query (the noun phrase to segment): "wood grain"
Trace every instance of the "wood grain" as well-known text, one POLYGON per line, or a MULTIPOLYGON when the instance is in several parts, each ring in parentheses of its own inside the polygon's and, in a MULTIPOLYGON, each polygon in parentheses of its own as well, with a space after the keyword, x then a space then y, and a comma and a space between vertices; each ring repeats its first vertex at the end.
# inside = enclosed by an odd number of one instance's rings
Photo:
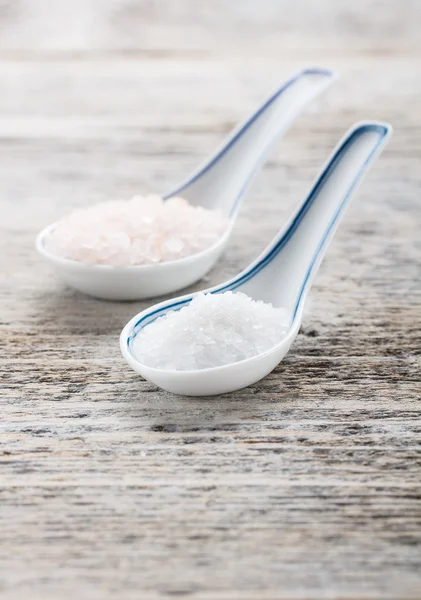
POLYGON ((0 76, 4 91, 0 96, 0 229, 0 327, 2 416, 0 422, 0 597, 7 599, 150 599, 181 597, 204 600, 303 598, 421 598, 421 237, 421 77, 419 67, 418 2, 344 2, 294 3, 287 1, 241 2, 181 2, 73 2, 70 13, 60 1, 48 12, 47 2, 0 2, 0 76), (340 80, 300 118, 273 154, 245 202, 231 245, 217 267, 195 289, 222 281, 239 270, 261 250, 299 202, 339 136, 356 120, 374 118, 391 122, 395 129, 393 140, 360 189, 328 253, 311 294, 303 328, 287 358, 266 379, 240 392, 210 399, 183 398, 164 393, 129 370, 119 355, 118 334, 127 320, 149 303, 104 303, 65 289, 34 253, 36 231, 73 208, 107 198, 126 197, 143 190, 165 191, 185 177, 223 138, 228 131, 289 74, 310 61, 340 70, 340 80))

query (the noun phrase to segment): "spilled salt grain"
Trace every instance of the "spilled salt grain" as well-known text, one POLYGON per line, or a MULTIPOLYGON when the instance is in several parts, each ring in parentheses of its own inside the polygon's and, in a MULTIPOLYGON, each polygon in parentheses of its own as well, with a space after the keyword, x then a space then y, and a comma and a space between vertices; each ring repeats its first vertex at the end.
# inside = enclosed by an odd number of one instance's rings
POLYGON ((171 311, 146 326, 135 336, 131 347, 134 355, 138 361, 148 366, 161 369, 182 371, 204 369, 228 364, 252 357, 273 347, 284 337, 288 329, 290 320, 288 312, 282 308, 275 308, 270 304, 254 300, 242 293, 229 292, 217 294, 197 294, 187 306, 177 311, 171 311))
POLYGON ((177 260, 197 253, 215 244, 226 230, 228 222, 221 212, 192 206, 184 198, 174 197, 165 201, 158 195, 137 196, 128 201, 119 200, 102 203, 75 211, 58 223, 45 241, 46 249, 57 256, 93 264, 105 264, 119 266, 144 265, 177 260))

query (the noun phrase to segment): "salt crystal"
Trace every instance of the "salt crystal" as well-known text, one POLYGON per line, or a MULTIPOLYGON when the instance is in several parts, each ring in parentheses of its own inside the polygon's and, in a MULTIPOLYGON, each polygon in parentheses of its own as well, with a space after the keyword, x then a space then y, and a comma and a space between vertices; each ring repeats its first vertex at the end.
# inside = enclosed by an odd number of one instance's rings
POLYGON ((132 343, 132 352, 138 361, 148 366, 160 369, 186 371, 220 366, 249 358, 270 349, 280 342, 287 332, 290 322, 290 314, 283 308, 274 308, 271 304, 252 300, 247 294, 230 292, 216 294, 197 294, 189 304, 177 311, 170 311, 146 326, 136 335, 132 343))
POLYGON ((119 200, 102 203, 75 211, 61 221, 45 240, 46 249, 58 256, 92 264, 106 264, 118 266, 141 265, 172 261, 198 253, 215 244, 227 229, 228 221, 221 211, 210 210, 190 205, 187 200, 179 197, 171 198, 165 201, 155 193, 147 196, 136 196, 128 201, 119 200))
POLYGON ((182 240, 175 238, 171 237, 173 238, 169 238, 165 241, 164 245, 170 252, 174 252, 176 253, 181 251, 183 247, 184 243, 182 240))

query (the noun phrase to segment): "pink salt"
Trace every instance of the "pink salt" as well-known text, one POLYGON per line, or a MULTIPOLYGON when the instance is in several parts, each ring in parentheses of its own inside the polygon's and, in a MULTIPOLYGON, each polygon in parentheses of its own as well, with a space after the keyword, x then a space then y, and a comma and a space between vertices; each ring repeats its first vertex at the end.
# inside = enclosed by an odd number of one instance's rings
POLYGON ((178 197, 171 198, 165 201, 158 195, 136 196, 127 201, 120 200, 101 203, 75 211, 59 222, 46 240, 46 249, 57 256, 92 264, 105 264, 119 266, 144 265, 171 261, 193 255, 214 245, 226 231, 228 224, 227 218, 219 211, 205 209, 199 206, 193 206, 185 199, 178 197))

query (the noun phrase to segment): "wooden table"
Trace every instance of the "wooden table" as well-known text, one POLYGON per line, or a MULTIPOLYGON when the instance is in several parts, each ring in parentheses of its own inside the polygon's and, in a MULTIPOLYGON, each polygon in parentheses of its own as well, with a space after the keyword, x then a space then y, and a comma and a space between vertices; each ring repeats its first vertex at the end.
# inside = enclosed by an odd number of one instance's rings
POLYGON ((305 598, 421 598, 421 364, 420 291, 421 259, 421 58, 419 2, 361 0, 328 2, 185 0, 177 2, 83 1, 15 1, 0 6, 0 93, 1 301, 0 592, 1 599, 149 599, 186 597, 199 600, 305 598), (34 253, 36 231, 76 207, 149 190, 165 191, 178 182, 221 141, 226 133, 288 75, 308 63, 337 68, 342 78, 300 118, 271 157, 246 200, 233 239, 222 261, 195 289, 222 281, 246 265, 266 244, 301 199, 338 138, 355 121, 369 117, 392 122, 395 136, 356 196, 321 269, 310 299, 302 331, 287 358, 263 381, 237 393, 214 398, 177 398, 140 379, 120 358, 117 336, 127 320, 149 303, 107 303, 88 298, 65 288, 34 253))

